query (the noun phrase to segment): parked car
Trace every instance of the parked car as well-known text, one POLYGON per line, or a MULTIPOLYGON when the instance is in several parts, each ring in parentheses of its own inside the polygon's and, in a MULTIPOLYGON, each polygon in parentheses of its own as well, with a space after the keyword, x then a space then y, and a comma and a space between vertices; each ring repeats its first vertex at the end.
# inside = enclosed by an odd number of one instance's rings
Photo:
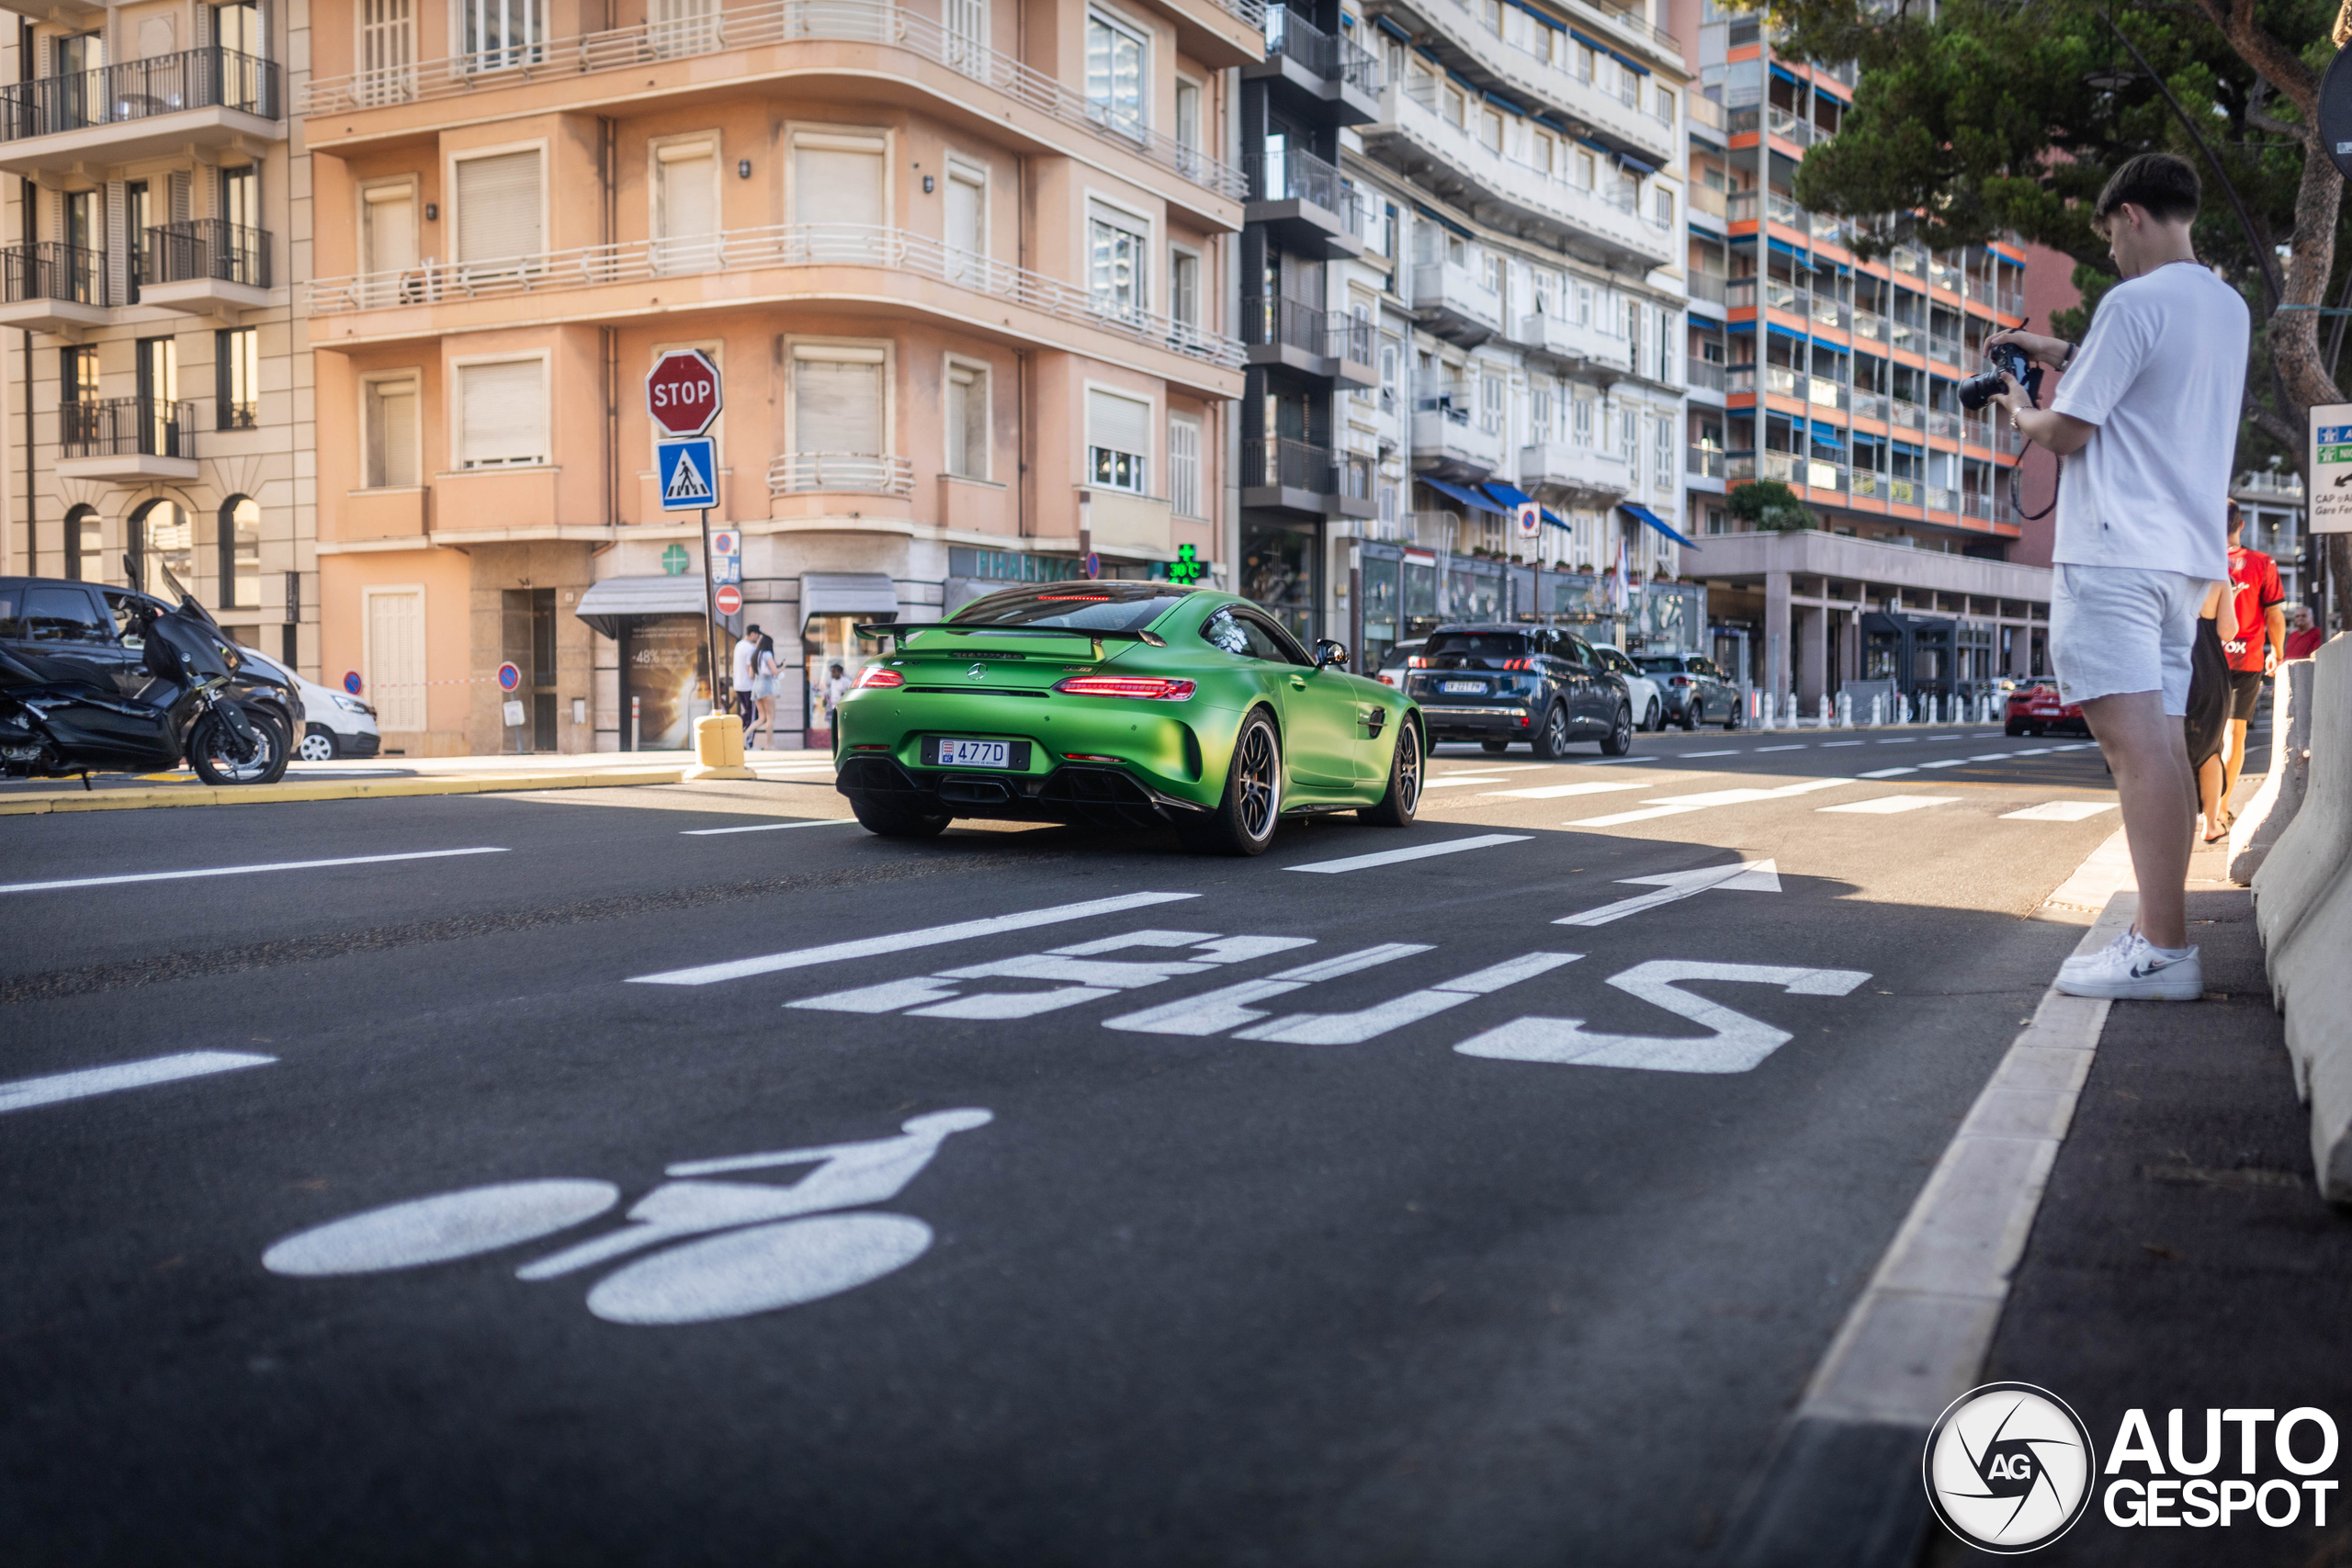
POLYGON ((296 686, 302 699, 305 715, 305 732, 296 746, 296 757, 308 762, 345 758, 373 758, 379 754, 380 740, 374 709, 361 699, 310 681, 260 651, 238 644, 239 655, 296 686))
POLYGON ((2089 728, 2079 705, 2062 703, 2055 682, 2044 680, 2021 687, 2010 694, 2004 708, 2005 732, 2011 737, 2063 732, 2088 736, 2089 728))
POLYGON ((1720 723, 1727 730, 1738 728, 1743 718, 1739 688, 1711 660, 1696 654, 1644 655, 1636 663, 1663 687, 1667 719, 1687 731, 1707 723, 1720 723))
POLYGON ((1402 688, 1405 673, 1411 657, 1422 649, 1425 639, 1416 638, 1395 644, 1385 655, 1374 677, 1384 684, 1402 688))
POLYGON ((1602 753, 1614 756, 1629 752, 1634 727, 1633 699, 1622 676, 1607 668, 1590 644, 1560 628, 1511 623, 1442 626, 1430 636, 1420 652, 1410 657, 1404 691, 1420 705, 1430 740, 1477 740, 1490 752, 1502 752, 1514 741, 1527 741, 1540 759, 1558 759, 1573 740, 1598 739, 1602 753))
POLYGON ((1630 656, 1613 645, 1594 643, 1593 649, 1605 668, 1619 675, 1626 687, 1632 701, 1637 728, 1645 731, 1662 730, 1666 724, 1666 709, 1661 687, 1642 671, 1630 656))

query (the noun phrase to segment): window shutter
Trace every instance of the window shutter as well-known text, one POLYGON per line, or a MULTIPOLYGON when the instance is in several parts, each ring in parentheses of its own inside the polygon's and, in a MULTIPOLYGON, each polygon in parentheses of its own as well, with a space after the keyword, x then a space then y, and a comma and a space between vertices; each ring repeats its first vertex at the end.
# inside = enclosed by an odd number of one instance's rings
POLYGON ((546 460, 548 423, 544 363, 533 359, 460 367, 460 467, 470 468, 540 463, 546 460))
POLYGON ((662 184, 661 233, 666 238, 701 237, 716 233, 718 228, 717 209, 716 149, 707 142, 662 148, 657 155, 662 184))
POLYGON ((888 450, 884 425, 883 365, 879 351, 855 351, 861 357, 818 357, 805 349, 797 354, 794 367, 794 450, 802 453, 882 454, 888 450))
POLYGON ((881 140, 803 134, 794 138, 794 220, 796 223, 884 226, 885 167, 881 140))
POLYGON ((414 381, 371 383, 368 437, 372 446, 369 479, 374 487, 406 488, 418 485, 418 395, 414 381))
POLYGON ((541 254, 541 155, 537 149, 464 160, 457 164, 458 241, 458 261, 465 265, 541 254))
POLYGON ((978 255, 987 254, 988 247, 984 226, 984 186, 978 175, 951 167, 947 176, 947 210, 946 243, 953 247, 978 255))
POLYGON ((1169 498, 1171 510, 1177 516, 1199 516, 1199 451, 1201 426, 1197 421, 1180 417, 1169 421, 1169 498))
POLYGON ((401 185, 374 187, 363 193, 367 251, 362 269, 368 274, 404 271, 416 265, 417 256, 413 188, 401 185))
POLYGON ((1088 389, 1088 438, 1090 446, 1137 456, 1149 455, 1149 438, 1150 403, 1098 389, 1088 389))

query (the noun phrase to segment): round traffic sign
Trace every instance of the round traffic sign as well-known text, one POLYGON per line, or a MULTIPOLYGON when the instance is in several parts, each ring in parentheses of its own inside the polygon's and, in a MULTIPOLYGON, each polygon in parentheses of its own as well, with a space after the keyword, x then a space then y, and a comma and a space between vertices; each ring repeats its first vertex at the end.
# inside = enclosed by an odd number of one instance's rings
POLYGON ((670 438, 687 438, 702 434, 717 418, 722 407, 720 375, 715 364, 698 349, 670 350, 659 357, 646 378, 649 413, 659 433, 670 438))
POLYGON ((1099 579, 1101 572, 1099 553, 1090 552, 1084 557, 1082 567, 1085 577, 1090 580, 1099 579))
POLYGON ((497 681, 503 691, 513 692, 520 685, 521 672, 515 664, 508 662, 501 664, 497 672, 497 681))
POLYGON ((342 682, 345 690, 348 694, 356 696, 361 694, 363 687, 361 675, 356 671, 348 671, 345 675, 342 682))
POLYGON ((716 605, 721 615, 730 616, 741 610, 742 601, 741 590, 733 585, 721 585, 716 591, 716 605))

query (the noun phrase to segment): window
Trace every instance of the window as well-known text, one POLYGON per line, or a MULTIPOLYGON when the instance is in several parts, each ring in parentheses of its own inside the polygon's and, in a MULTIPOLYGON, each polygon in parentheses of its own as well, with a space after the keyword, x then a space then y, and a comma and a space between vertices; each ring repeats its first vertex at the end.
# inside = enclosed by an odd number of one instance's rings
POLYGON ((851 224, 879 228, 886 223, 887 174, 887 139, 882 136, 798 130, 792 135, 792 221, 800 225, 851 224))
POLYGON ((1204 641, 1236 657, 1254 659, 1271 662, 1305 664, 1310 662, 1268 624, 1253 616, 1229 607, 1218 611, 1204 624, 1200 634, 1204 641))
POLYGON ((1148 243, 1142 220, 1097 207, 1090 221, 1090 287, 1098 310, 1125 317, 1142 314, 1148 308, 1142 263, 1148 243))
POLYGON ((951 361, 947 367, 946 420, 946 453, 948 472, 962 477, 983 479, 989 478, 990 442, 989 374, 987 367, 951 361))
POLYGON ((548 461, 548 394, 545 360, 533 358, 458 366, 458 421, 456 444, 460 469, 540 465, 548 461))
POLYGON ((652 258, 657 270, 667 273, 704 271, 717 266, 719 254, 718 183, 718 147, 715 141, 698 140, 661 144, 653 152, 653 200, 652 227, 656 239, 652 258))
POLYGON ((1594 446, 1594 402, 1590 398, 1578 397, 1573 400, 1573 434, 1577 444, 1587 446, 1594 446))
POLYGON ((267 52, 259 6, 247 0, 212 6, 212 41, 220 49, 236 52, 256 60, 266 57, 267 52))
POLYGON ((401 101, 413 96, 415 49, 413 0, 359 0, 360 34, 358 98, 363 105, 401 101))
POLYGON ((463 159, 455 164, 458 263, 468 265, 536 256, 542 253, 542 153, 537 148, 463 159))
POLYGON ((1130 493, 1148 494, 1148 459, 1151 409, 1149 401, 1099 389, 1089 389, 1087 395, 1088 471, 1090 482, 1130 493))
POLYGON ((1655 87, 1654 112, 1656 117, 1669 125, 1674 123, 1677 112, 1676 95, 1670 88, 1661 85, 1655 87))
POLYGON ((989 253, 987 227, 987 178, 984 169, 951 158, 946 174, 945 244, 967 257, 985 257, 989 253))
POLYGON ((215 332, 216 428, 222 431, 254 429, 257 425, 258 385, 258 354, 256 328, 223 329, 215 332))
POLYGON ((172 588, 172 579, 191 592, 197 587, 195 533, 191 515, 175 502, 159 500, 148 502, 132 515, 130 533, 140 569, 134 585, 167 602, 176 602, 178 595, 172 588))
POLYGON ((489 70, 531 63, 539 59, 547 34, 543 0, 460 0, 464 53, 471 69, 489 70))
POLYGON ((1180 78, 1176 84, 1174 138, 1179 147, 1187 152, 1198 152, 1202 146, 1201 130, 1202 87, 1199 84, 1180 78))
POLYGON ((369 489, 413 488, 421 482, 419 446, 419 385, 412 376, 372 379, 363 383, 363 485, 369 489))
POLYGON ((1099 118, 1130 134, 1139 134, 1145 128, 1145 41, 1139 34, 1101 14, 1090 12, 1086 26, 1086 94, 1091 112, 1099 118))
POLYGON ((177 415, 176 343, 173 336, 158 336, 136 341, 137 392, 146 423, 141 451, 166 455, 174 452, 173 426, 177 415))
POLYGON ((1200 326, 1199 305, 1199 281, 1201 259, 1196 254, 1179 249, 1171 251, 1169 308, 1170 316, 1179 323, 1193 327, 1200 326))
POLYGON ((1671 190, 1662 184, 1656 187, 1654 194, 1654 223, 1661 229, 1670 229, 1674 221, 1675 200, 1671 190))
POLYGON ((1632 409, 1621 411, 1619 421, 1619 433, 1621 455, 1625 462, 1638 473, 1638 416, 1632 409))
POLYGON ((64 523, 65 576, 88 581, 103 581, 104 568, 100 516, 94 507, 85 503, 76 505, 69 511, 64 523))
POLYGON ((218 215, 232 229, 248 231, 233 238, 232 243, 243 249, 259 243, 255 233, 262 226, 258 165, 250 164, 218 170, 218 215))
MULTIPOLYGON (((863 457, 869 462, 890 450, 887 431, 886 351, 878 346, 795 344, 791 410, 795 454, 863 457)), ((811 489, 820 482, 811 474, 811 489)))
POLYGON ((1391 337, 1383 341, 1380 351, 1380 397, 1384 408, 1393 410, 1398 395, 1401 372, 1401 344, 1391 337))
POLYGON ((1654 487, 1662 491, 1670 489, 1672 471, 1672 425, 1667 419, 1654 421, 1654 487))
POLYGON ((27 586, 21 620, 11 629, 11 634, 34 642, 103 644, 116 640, 111 618, 102 614, 87 590, 59 587, 27 586))
POLYGON ((70 404, 88 404, 97 400, 99 388, 97 352, 96 344, 64 346, 61 351, 61 375, 60 394, 62 401, 70 404))
POLYGON ((251 497, 237 494, 222 504, 218 515, 220 602, 222 608, 258 608, 260 604, 260 508, 251 497))
POLYGON ((1534 434, 1539 440, 1550 437, 1553 413, 1552 393, 1547 388, 1536 388, 1531 393, 1531 418, 1534 434))
POLYGON ((1499 374, 1487 373, 1481 378, 1481 425, 1486 430, 1499 434, 1506 427, 1505 381, 1499 374))
POLYGON ((1204 515, 1200 499, 1200 450, 1202 425, 1197 419, 1172 415, 1168 425, 1168 489, 1171 513, 1179 516, 1194 517, 1204 515))
POLYGON ((1592 285, 1579 282, 1577 286, 1577 321, 1579 325, 1589 326, 1594 323, 1594 313, 1595 299, 1592 285))

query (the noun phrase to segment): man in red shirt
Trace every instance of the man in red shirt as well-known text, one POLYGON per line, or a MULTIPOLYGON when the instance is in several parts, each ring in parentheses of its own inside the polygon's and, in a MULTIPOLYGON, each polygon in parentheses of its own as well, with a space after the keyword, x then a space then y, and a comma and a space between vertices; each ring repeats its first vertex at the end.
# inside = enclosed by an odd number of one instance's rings
POLYGON ((2224 765, 2223 803, 2230 801, 2242 767, 2248 723, 2255 714, 2265 678, 2270 673, 2286 641, 2283 587, 2273 558, 2262 552, 2245 548, 2240 544, 2244 518, 2234 499, 2228 503, 2230 592, 2218 626, 2231 671, 2230 741, 2224 765))
POLYGON ((2293 625, 2285 640, 2284 657, 2290 660, 2312 657, 2324 641, 2323 634, 2313 621, 2312 610, 2306 605, 2299 605, 2294 613, 2293 625))

